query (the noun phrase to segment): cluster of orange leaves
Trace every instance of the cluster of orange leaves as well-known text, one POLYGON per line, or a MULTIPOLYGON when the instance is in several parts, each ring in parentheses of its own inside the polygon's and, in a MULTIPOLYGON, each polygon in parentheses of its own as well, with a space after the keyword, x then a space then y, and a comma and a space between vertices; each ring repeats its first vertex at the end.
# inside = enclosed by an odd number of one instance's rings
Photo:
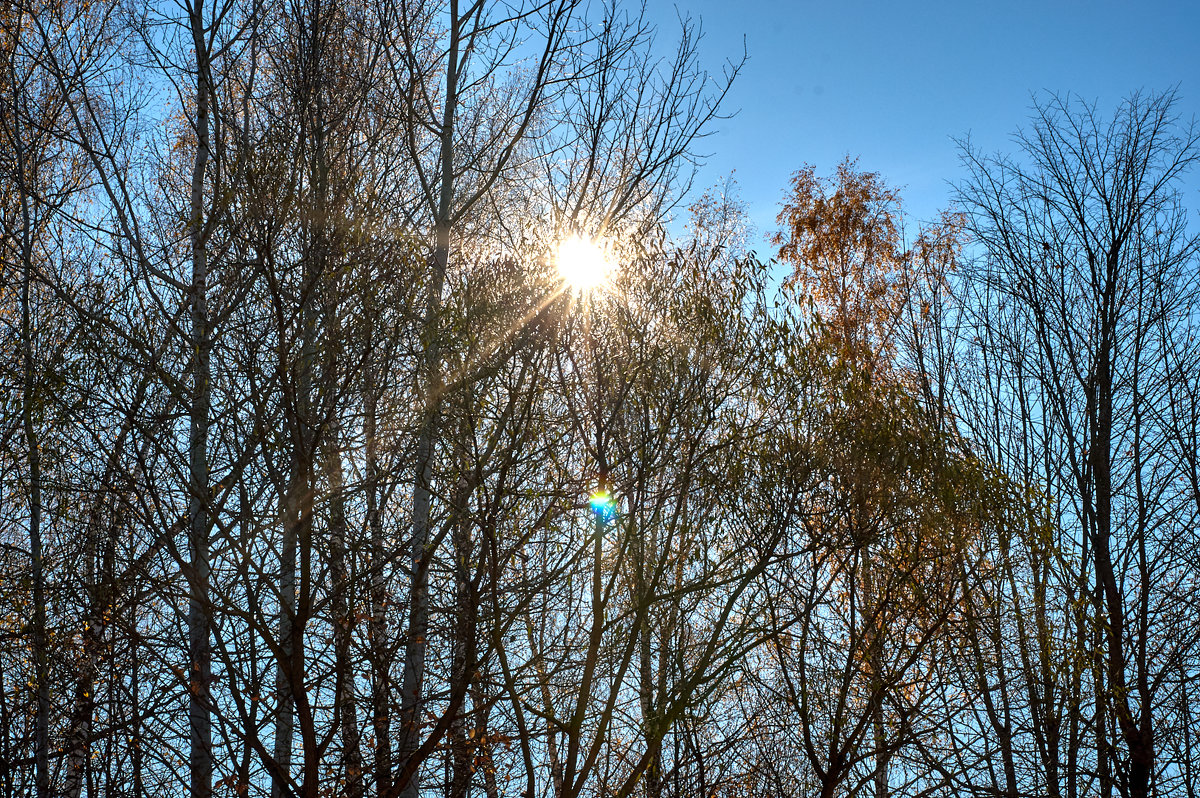
POLYGON ((905 242, 902 204, 898 191, 885 183, 878 173, 858 170, 856 159, 847 158, 839 164, 832 178, 818 177, 814 166, 808 164, 793 175, 790 192, 776 220, 783 228, 771 236, 780 260, 793 268, 789 285, 812 303, 826 330, 847 360, 872 372, 884 369, 894 360, 896 335, 911 302, 920 306, 919 318, 929 317, 936 295, 948 292, 947 275, 955 270, 964 241, 965 221, 959 214, 943 213, 938 222, 922 226, 912 243, 905 242))

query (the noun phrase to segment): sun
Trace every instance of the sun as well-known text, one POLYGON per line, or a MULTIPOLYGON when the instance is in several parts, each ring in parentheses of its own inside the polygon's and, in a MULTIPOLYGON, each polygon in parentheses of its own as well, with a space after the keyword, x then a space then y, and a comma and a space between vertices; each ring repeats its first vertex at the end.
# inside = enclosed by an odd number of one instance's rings
POLYGON ((567 285, 581 293, 604 287, 611 279, 614 265, 601 242, 574 233, 560 242, 557 247, 556 256, 557 265, 560 275, 567 285))

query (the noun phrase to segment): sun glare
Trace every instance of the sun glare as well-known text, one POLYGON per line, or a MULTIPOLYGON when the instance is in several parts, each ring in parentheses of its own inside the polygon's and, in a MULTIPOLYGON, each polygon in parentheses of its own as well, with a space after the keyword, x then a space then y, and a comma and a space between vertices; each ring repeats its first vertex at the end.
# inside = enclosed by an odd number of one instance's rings
POLYGON ((602 287, 610 281, 614 265, 600 242, 575 234, 559 242, 556 254, 557 264, 560 275, 566 283, 577 291, 584 292, 602 287))

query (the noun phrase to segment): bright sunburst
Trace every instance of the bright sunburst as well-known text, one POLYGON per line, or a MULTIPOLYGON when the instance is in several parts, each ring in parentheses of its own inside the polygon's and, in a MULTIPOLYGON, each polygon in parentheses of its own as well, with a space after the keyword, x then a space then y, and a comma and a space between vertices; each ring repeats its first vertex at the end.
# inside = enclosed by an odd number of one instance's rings
POLYGON ((576 291, 585 292, 605 286, 611 279, 614 265, 601 243, 577 234, 573 234, 558 244, 556 258, 559 272, 564 281, 576 291))

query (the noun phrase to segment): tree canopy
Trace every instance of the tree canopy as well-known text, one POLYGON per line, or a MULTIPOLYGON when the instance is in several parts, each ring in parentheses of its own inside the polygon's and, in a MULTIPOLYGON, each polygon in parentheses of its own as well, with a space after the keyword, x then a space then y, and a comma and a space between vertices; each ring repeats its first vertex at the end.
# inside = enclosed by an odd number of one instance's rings
POLYGON ((908 219, 899 189, 849 157, 826 178, 811 164, 794 172, 778 218, 775 260, 761 259, 732 179, 697 194, 695 170, 742 60, 706 71, 694 22, 657 32, 642 7, 563 0, 500 3, 225 0, 137 5, 111 0, 5 0, 0 14, 0 796, 458 797, 1033 796, 1193 795, 1196 787, 1200 482, 1200 246, 1179 181, 1200 155, 1200 139, 1170 94, 1135 94, 1109 115, 1071 97, 1042 97, 1010 156, 964 150, 957 202, 933 222, 908 219))

